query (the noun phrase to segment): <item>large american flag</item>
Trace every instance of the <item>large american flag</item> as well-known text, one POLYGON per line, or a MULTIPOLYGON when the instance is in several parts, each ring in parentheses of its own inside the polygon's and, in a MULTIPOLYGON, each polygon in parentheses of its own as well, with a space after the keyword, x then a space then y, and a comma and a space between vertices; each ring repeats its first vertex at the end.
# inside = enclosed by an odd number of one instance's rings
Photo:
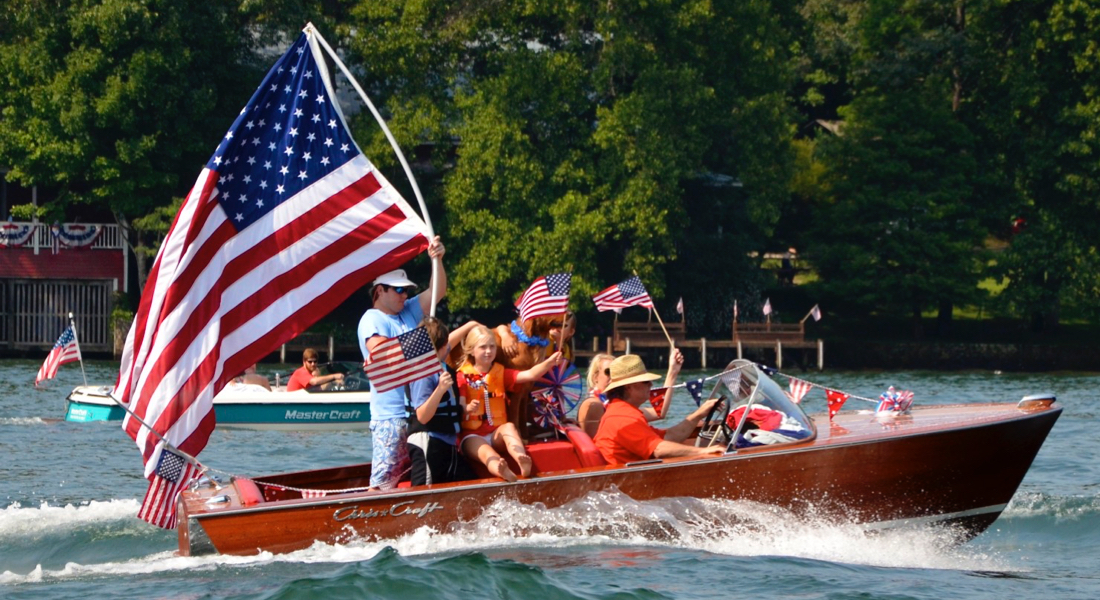
MULTIPOLYGON (((154 262, 124 348, 119 379, 114 395, 170 444, 193 456, 203 449, 214 426, 213 396, 234 376, 310 326, 375 277, 400 266, 427 248, 426 226, 353 142, 337 103, 317 41, 304 33, 273 67, 217 147, 182 206, 154 262)), ((146 476, 152 479, 164 442, 128 413, 123 426, 142 452, 146 476)))
POLYGON ((641 306, 652 309, 653 305, 652 301, 640 279, 635 275, 617 284, 610 286, 593 297, 594 302, 600 312, 634 306, 641 306))
POLYGON ((541 316, 564 314, 568 309, 568 305, 571 282, 571 273, 557 273, 536 279, 528 288, 515 304, 519 311, 519 322, 523 323, 529 319, 541 316))
POLYGON ((51 350, 37 374, 35 382, 36 386, 44 380, 53 379, 61 365, 82 360, 75 330, 71 324, 63 332, 51 350))
POLYGON ((153 476, 138 513, 139 518, 166 529, 176 528, 176 500, 179 494, 190 482, 201 474, 201 469, 181 456, 168 449, 161 453, 153 476))
POLYGON ((441 371, 442 367, 434 347, 424 327, 419 327, 394 338, 388 338, 375 346, 364 366, 375 391, 381 393, 413 382, 441 371))

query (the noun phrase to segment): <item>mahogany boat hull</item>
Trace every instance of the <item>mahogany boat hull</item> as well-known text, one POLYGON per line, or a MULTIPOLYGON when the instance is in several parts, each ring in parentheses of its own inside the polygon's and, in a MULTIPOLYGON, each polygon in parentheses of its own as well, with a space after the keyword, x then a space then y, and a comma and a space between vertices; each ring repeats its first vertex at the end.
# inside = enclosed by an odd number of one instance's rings
MULTIPOLYGON (((340 543, 355 539, 392 539, 425 526, 444 532, 454 523, 469 522, 499 498, 555 508, 593 492, 616 490, 636 500, 682 497, 746 500, 784 507, 797 514, 867 525, 871 529, 916 524, 953 524, 968 538, 980 533, 998 517, 1013 496, 1062 409, 1051 403, 1020 408, 1014 403, 923 407, 889 420, 856 413, 838 415, 834 421, 821 425, 815 438, 794 444, 753 448, 713 457, 668 459, 634 464, 573 469, 543 474, 514 483, 490 479, 388 491, 336 494, 316 499, 278 499, 245 506, 248 480, 221 487, 201 487, 182 493, 178 515, 180 554, 254 554, 260 551, 288 552, 308 547, 316 541, 340 543), (206 500, 221 495, 226 500, 213 505, 206 500)), ((339 489, 365 484, 370 465, 356 466, 257 478, 253 481, 291 487, 339 489)))

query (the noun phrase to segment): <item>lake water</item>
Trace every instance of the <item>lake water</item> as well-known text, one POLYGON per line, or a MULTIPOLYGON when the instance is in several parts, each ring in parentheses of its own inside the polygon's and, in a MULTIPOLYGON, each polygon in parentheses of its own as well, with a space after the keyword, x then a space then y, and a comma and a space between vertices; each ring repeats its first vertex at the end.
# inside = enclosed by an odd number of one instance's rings
MULTIPOLYGON (((177 558, 175 532, 158 530, 134 517, 146 487, 137 448, 115 423, 61 423, 66 392, 83 381, 77 364, 66 365, 46 390, 33 389, 38 361, 0 360, 0 599, 110 598, 292 599, 297 598, 516 598, 653 599, 662 598, 937 599, 1100 599, 1100 437, 1097 433, 1097 374, 1031 374, 900 372, 815 372, 791 374, 856 395, 875 398, 890 385, 914 391, 917 404, 1017 399, 1031 393, 1053 391, 1065 410, 1008 509, 990 530, 966 544, 954 545, 947 534, 928 531, 900 531, 870 536, 848 525, 797 520, 779 512, 736 502, 666 501, 641 504, 613 494, 594 495, 556 510, 504 504, 464 529, 447 535, 421 531, 391 542, 315 547, 285 556, 177 558)), ((369 434, 216 431, 199 460, 220 471, 254 475, 368 461, 369 434)), ((89 384, 112 383, 117 376, 116 363, 93 362, 85 364, 89 384)), ((824 395, 815 389, 804 402, 809 412, 824 411, 824 395)), ((673 417, 686 413, 690 398, 674 396, 673 417)), ((844 409, 870 408, 853 398, 844 409)))

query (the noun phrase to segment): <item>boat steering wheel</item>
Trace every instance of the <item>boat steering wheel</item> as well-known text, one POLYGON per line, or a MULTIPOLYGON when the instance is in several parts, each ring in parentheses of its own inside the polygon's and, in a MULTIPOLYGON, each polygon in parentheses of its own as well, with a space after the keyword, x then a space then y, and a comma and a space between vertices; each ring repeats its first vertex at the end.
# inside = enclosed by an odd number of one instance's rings
POLYGON ((731 438, 733 433, 726 424, 727 416, 730 410, 730 404, 726 396, 723 394, 707 413, 704 420, 699 436, 696 440, 696 446, 701 447, 719 444, 726 444, 731 438), (711 431, 711 438, 704 437, 703 433, 711 431), (714 439, 720 431, 724 439, 714 439), (712 423, 717 420, 717 427, 712 429, 712 423))

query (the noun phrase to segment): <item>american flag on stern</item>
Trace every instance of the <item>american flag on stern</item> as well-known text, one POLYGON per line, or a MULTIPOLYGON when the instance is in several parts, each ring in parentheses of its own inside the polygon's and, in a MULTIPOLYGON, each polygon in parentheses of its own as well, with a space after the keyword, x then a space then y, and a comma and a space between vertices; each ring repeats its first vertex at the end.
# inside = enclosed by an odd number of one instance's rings
POLYGON ((388 338, 376 345, 364 365, 366 372, 372 383, 375 391, 381 393, 407 384, 439 372, 442 368, 435 349, 424 327, 419 327, 394 338, 388 338))
POLYGON ((63 332, 51 350, 37 374, 35 382, 36 387, 44 380, 53 379, 56 375, 58 370, 61 365, 82 360, 81 354, 75 330, 71 324, 63 332))
POLYGON ((515 304, 519 312, 519 322, 524 322, 532 318, 549 315, 561 315, 567 311, 571 284, 571 273, 558 273, 538 278, 534 281, 515 304))
MULTIPOLYGON (((310 326, 377 275, 396 268, 425 250, 428 244, 425 224, 355 145, 339 109, 316 40, 304 33, 276 63, 217 147, 182 206, 154 262, 124 348, 119 379, 114 395, 170 444, 195 457, 204 447, 215 424, 212 397, 234 376, 310 326)), ((148 478, 153 476, 159 439, 129 414, 122 425, 141 450, 148 478)))
POLYGON ((641 306, 652 309, 654 307, 652 301, 640 279, 635 275, 623 281, 609 287, 593 297, 595 303, 599 312, 634 306, 641 306))
POLYGON ((201 475, 203 469, 168 449, 162 449, 151 481, 138 513, 138 517, 161 528, 172 529, 176 528, 176 501, 180 492, 194 479, 201 475))

